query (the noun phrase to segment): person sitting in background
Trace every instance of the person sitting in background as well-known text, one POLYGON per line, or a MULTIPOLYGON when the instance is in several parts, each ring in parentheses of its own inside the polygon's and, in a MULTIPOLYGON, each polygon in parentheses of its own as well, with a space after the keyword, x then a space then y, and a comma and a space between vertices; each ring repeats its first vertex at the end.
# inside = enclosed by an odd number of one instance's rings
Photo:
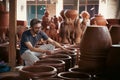
POLYGON ((57 42, 53 40, 49 37, 48 37, 46 33, 41 30, 41 21, 39 21, 39 20, 35 18, 31 20, 30 25, 30 29, 27 30, 23 32, 21 39, 20 46, 20 50, 21 58, 25 61, 25 65, 28 66, 33 65, 37 60, 38 62, 39 58, 38 56, 42 56, 43 54, 50 55, 52 54, 52 52, 55 48, 55 46, 60 48, 64 50, 69 52, 71 50, 68 50, 62 46, 57 42), (38 41, 39 42, 40 40, 42 39, 49 42, 51 44, 44 44, 39 47, 35 47, 38 41))

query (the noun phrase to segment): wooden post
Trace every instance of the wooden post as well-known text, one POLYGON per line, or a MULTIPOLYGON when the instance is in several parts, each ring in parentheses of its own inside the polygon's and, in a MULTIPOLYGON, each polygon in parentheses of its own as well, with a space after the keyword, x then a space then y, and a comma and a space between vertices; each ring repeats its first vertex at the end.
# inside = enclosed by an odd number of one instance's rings
POLYGON ((10 65, 12 69, 10 70, 14 70, 13 69, 16 65, 16 19, 17 5, 17 0, 9 0, 10 5, 9 8, 10 6, 9 10, 10 8, 9 13, 9 65, 10 65))

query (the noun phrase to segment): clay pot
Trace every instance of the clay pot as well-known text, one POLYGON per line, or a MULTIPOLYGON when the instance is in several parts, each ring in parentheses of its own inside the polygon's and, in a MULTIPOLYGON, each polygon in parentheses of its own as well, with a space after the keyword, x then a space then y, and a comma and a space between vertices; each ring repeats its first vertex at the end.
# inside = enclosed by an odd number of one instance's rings
POLYGON ((2 38, 2 40, 6 40, 5 39, 9 26, 9 12, 1 12, 0 10, 0 38, 2 38))
POLYGON ((65 19, 65 17, 64 12, 67 10, 63 9, 60 13, 60 14, 63 19, 65 19))
POLYGON ((63 80, 65 79, 57 78, 48 78, 44 79, 34 79, 37 80, 63 80))
POLYGON ((64 15, 68 18, 72 19, 72 20, 76 19, 78 15, 78 11, 76 10, 69 10, 71 9, 67 10, 64 12, 64 15))
POLYGON ((65 61, 65 71, 69 71, 68 70, 70 67, 71 61, 71 57, 69 55, 63 54, 54 54, 52 55, 48 55, 44 58, 42 59, 54 59, 61 60, 65 61))
POLYGON ((89 19, 90 18, 90 14, 86 11, 82 11, 80 15, 83 19, 84 18, 89 19))
POLYGON ((93 16, 90 21, 91 26, 92 25, 105 26, 107 25, 107 20, 100 14, 96 14, 94 18, 93 16))
POLYGON ((76 60, 77 54, 74 50, 74 48, 73 50, 72 48, 73 52, 68 52, 62 51, 55 54, 66 54, 70 56, 71 56, 71 65, 70 63, 71 67, 74 67, 76 63, 76 60))
POLYGON ((7 77, 0 78, 0 80, 21 80, 20 77, 16 77, 10 76, 5 76, 7 77))
POLYGON ((47 10, 45 10, 44 14, 47 18, 49 15, 49 11, 47 10))
POLYGON ((7 27, 8 29, 9 23, 9 12, 0 12, 0 27, 7 27))
POLYGON ((120 76, 119 74, 120 70, 120 53, 119 55, 120 51, 120 45, 119 44, 115 44, 111 46, 109 50, 109 52, 107 58, 106 64, 107 66, 107 71, 106 69, 108 77, 110 77, 115 78, 116 76, 116 78, 120 76))
POLYGON ((80 72, 62 72, 58 74, 58 77, 63 79, 66 80, 90 80, 90 75, 86 73, 80 72))
POLYGON ((57 73, 57 69, 55 67, 49 66, 47 66, 43 65, 45 66, 41 65, 36 65, 32 66, 26 66, 19 70, 20 75, 22 79, 23 80, 25 80, 34 79, 32 80, 37 79, 44 78, 55 77, 57 73))
POLYGON ((89 73, 89 72, 81 69, 77 67, 75 67, 77 68, 73 67, 69 69, 69 72, 84 72, 89 73))
POLYGON ((109 48, 111 47, 112 43, 111 37, 107 27, 99 26, 88 26, 84 34, 80 44, 80 53, 81 53, 80 55, 79 68, 84 70, 86 71, 90 71, 96 73, 98 73, 104 71, 106 63, 106 60, 109 48))
POLYGON ((120 25, 112 25, 109 31, 110 31, 110 33, 112 40, 112 44, 119 44, 120 42, 120 35, 119 37, 120 31, 120 25))
POLYGON ((11 72, 0 73, 0 80, 21 80, 18 72, 11 71, 11 72))
POLYGON ((65 71, 65 62, 62 60, 49 59, 43 59, 45 60, 41 60, 34 63, 34 65, 43 65, 52 66, 56 68, 57 69, 57 73, 65 71))

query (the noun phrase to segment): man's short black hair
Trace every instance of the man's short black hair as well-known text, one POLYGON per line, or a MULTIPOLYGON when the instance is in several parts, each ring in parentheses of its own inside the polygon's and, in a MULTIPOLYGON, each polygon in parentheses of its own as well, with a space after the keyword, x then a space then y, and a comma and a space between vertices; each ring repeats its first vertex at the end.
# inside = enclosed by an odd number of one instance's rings
POLYGON ((30 27, 32 27, 37 24, 42 22, 38 19, 36 18, 35 18, 33 19, 32 19, 30 23, 30 27))

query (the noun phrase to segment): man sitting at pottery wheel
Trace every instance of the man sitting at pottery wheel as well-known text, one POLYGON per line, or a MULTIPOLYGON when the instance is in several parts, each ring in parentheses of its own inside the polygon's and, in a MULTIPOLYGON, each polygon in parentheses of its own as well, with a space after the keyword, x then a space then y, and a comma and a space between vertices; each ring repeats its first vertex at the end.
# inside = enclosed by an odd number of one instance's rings
POLYGON ((49 55, 53 53, 51 52, 55 49, 55 45, 56 46, 64 50, 69 52, 71 50, 68 50, 62 46, 57 42, 53 40, 49 37, 48 37, 46 33, 44 33, 41 29, 42 25, 41 27, 41 21, 40 21, 37 19, 32 19, 30 23, 30 29, 29 29, 24 32, 23 32, 20 44, 20 50, 21 58, 25 61, 25 65, 28 66, 32 65, 37 61, 39 60, 38 56, 42 56, 44 54, 49 55), (44 44, 39 47, 35 47, 38 41, 42 39, 47 41, 52 44, 44 44))

